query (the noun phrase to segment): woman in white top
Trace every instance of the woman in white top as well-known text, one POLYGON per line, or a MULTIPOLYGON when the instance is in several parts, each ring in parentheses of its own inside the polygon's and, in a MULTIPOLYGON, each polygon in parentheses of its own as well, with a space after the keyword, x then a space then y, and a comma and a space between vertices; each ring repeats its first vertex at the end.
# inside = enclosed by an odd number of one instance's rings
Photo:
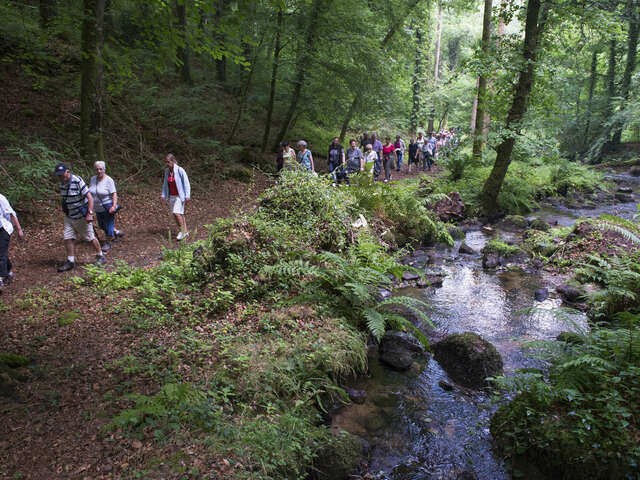
POLYGON ((375 163, 378 158, 377 152, 372 149, 372 144, 368 143, 365 148, 366 148, 363 160, 363 165, 367 174, 373 175, 374 167, 375 163))
POLYGON ((99 227, 105 232, 106 240, 102 247, 102 251, 108 251, 111 247, 110 242, 124 235, 122 232, 115 229, 115 214, 118 208, 118 199, 115 184, 112 178, 106 174, 106 166, 104 161, 96 161, 94 165, 96 175, 90 179, 89 190, 94 200, 94 207, 98 222, 99 227))
POLYGON ((10 237, 14 230, 18 233, 19 238, 23 239, 23 232, 15 212, 12 208, 5 196, 0 194, 0 289, 9 283, 13 275, 11 262, 8 256, 10 237))

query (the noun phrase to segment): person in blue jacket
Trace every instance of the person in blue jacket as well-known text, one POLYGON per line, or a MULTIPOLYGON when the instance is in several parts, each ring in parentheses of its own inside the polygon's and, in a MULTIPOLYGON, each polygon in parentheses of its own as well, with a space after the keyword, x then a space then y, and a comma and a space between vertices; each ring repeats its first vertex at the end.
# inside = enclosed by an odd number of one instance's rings
POLYGON ((178 165, 176 160, 173 154, 169 153, 165 158, 165 164, 167 168, 165 170, 163 187, 162 192, 162 198, 169 201, 170 211, 173 216, 180 231, 175 238, 179 241, 185 239, 189 234, 187 228, 184 210, 185 204, 190 200, 191 190, 189 180, 186 171, 178 165))

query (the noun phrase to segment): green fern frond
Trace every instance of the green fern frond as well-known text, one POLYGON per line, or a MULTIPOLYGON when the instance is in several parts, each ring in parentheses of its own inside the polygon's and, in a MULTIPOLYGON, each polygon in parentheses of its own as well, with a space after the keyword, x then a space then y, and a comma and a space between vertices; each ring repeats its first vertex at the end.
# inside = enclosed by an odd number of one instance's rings
POLYGON ((636 244, 640 244, 640 238, 632 231, 625 227, 618 224, 611 223, 607 221, 595 221, 594 223, 597 227, 601 229, 613 231, 619 234, 629 241, 636 244))
POLYGON ((366 321, 367 327, 370 333, 375 337, 377 341, 380 341, 384 334, 386 329, 386 320, 384 316, 379 312, 373 308, 368 308, 363 311, 363 315, 366 321))

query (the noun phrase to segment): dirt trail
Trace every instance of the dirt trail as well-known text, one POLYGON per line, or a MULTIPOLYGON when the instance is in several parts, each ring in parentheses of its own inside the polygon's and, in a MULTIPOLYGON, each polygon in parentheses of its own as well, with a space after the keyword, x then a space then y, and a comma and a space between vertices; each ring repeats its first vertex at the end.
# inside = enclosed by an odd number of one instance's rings
MULTIPOLYGON (((2 291, 0 303, 6 302, 32 288, 54 286, 69 278, 83 273, 83 266, 95 260, 93 248, 87 242, 79 242, 76 249, 76 268, 70 272, 58 273, 56 268, 67 259, 62 238, 63 218, 61 212, 50 206, 43 206, 41 213, 27 222, 23 221, 24 239, 20 241, 16 235, 12 236, 10 248, 10 257, 14 266, 15 278, 11 285, 2 291)), ((123 208, 116 218, 117 228, 125 232, 125 236, 106 253, 107 268, 118 260, 137 266, 149 265, 160 260, 162 246, 169 246, 169 231, 175 244, 176 226, 169 214, 167 203, 160 198, 159 191, 146 189, 134 196, 123 194, 120 199, 123 208)), ((220 181, 213 183, 204 191, 194 191, 194 199, 187 204, 186 211, 187 224, 191 233, 187 241, 205 238, 207 230, 204 226, 212 223, 216 218, 228 216, 233 208, 241 208, 251 204, 253 199, 268 185, 268 179, 259 178, 253 187, 236 181, 220 181)), ((104 234, 99 230, 99 239, 104 240, 104 234)))

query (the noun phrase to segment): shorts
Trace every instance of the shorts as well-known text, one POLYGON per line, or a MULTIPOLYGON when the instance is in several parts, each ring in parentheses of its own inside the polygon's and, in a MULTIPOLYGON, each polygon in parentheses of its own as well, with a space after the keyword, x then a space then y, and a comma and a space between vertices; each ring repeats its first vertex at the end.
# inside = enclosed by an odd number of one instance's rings
POLYGON ((84 217, 77 219, 73 219, 65 215, 64 222, 63 240, 77 240, 92 241, 95 237, 92 223, 88 223, 84 217))
POLYGON ((170 213, 173 214, 179 214, 184 215, 184 204, 181 200, 179 196, 170 196, 169 202, 170 206, 170 213))

